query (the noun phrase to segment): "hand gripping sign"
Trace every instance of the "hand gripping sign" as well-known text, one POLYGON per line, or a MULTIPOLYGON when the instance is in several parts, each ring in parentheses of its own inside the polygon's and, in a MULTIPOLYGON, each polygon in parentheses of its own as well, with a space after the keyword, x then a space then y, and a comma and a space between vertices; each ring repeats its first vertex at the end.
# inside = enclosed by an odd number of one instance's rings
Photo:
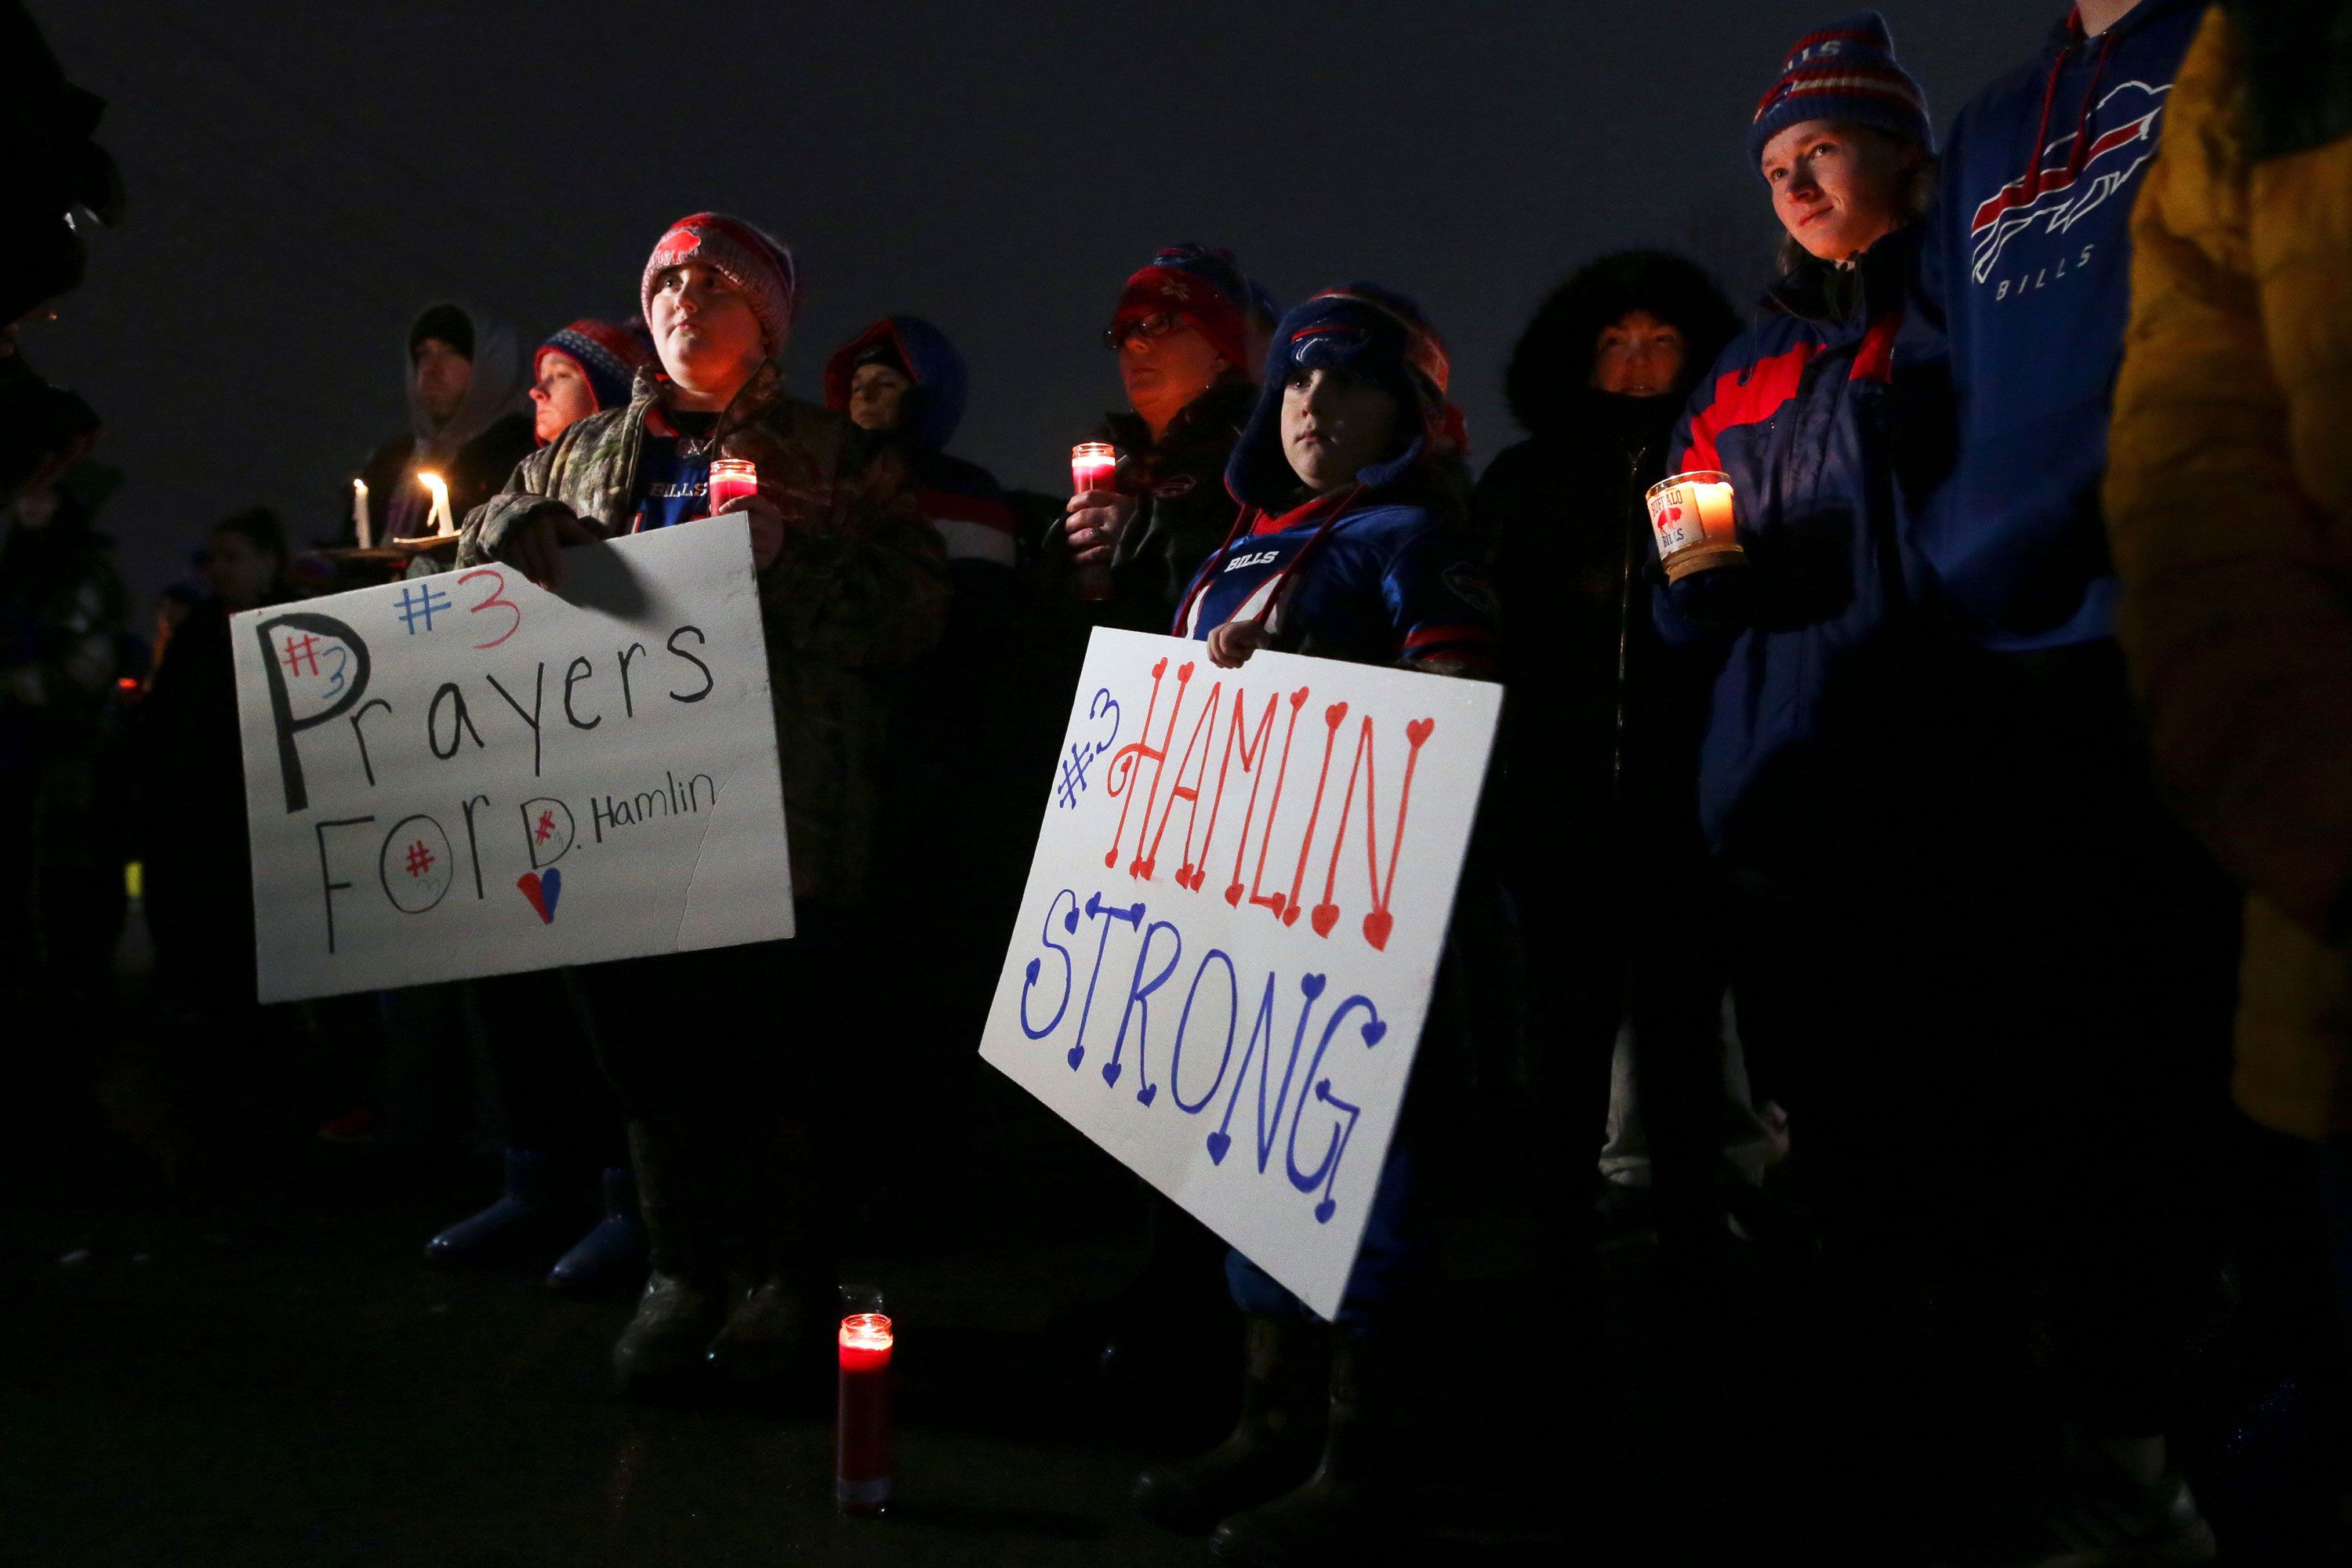
POLYGON ((1238 671, 1213 668, 1202 643, 1098 629, 1093 637, 1051 787, 1032 871, 982 1047, 984 1057, 1327 1316, 1338 1310, 1418 1043, 1499 711, 1501 689, 1488 684, 1261 651, 1238 671))
POLYGON ((277 1001, 791 936, 791 882, 765 653, 745 522, 738 519, 708 521, 566 552, 563 593, 545 593, 507 567, 484 566, 240 614, 232 622, 252 854, 260 1000, 277 1001))

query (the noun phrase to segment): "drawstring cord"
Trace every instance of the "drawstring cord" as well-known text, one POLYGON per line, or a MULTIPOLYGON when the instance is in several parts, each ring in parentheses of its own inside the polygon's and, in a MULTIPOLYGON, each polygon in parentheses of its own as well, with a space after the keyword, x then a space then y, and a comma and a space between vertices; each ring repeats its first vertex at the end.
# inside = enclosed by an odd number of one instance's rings
MULTIPOLYGON (((1265 628, 1274 609, 1281 603, 1291 576, 1311 557, 1336 522, 1348 513, 1360 497, 1363 486, 1358 481, 1333 505, 1312 536, 1277 576, 1264 607, 1251 622, 1265 628)), ((1234 543, 1254 532, 1255 521, 1265 514, 1259 508, 1243 507, 1225 540, 1197 577, 1175 622, 1181 635, 1189 635, 1195 605, 1220 574, 1234 543)))
MULTIPOLYGON (((2083 100, 2069 154, 2062 172, 2064 183, 2071 184, 2087 162, 2089 123, 2098 103, 2098 92, 2116 37, 2112 28, 2104 36, 2083 100)), ((2073 47, 2072 40, 2054 60, 2047 83, 2023 184, 2023 199, 2028 203, 2037 198, 2043 189, 2043 155, 2048 144, 2047 133, 2061 77, 2073 47)), ((2079 12, 2070 15, 2068 25, 2070 31, 2080 31, 2079 12)))

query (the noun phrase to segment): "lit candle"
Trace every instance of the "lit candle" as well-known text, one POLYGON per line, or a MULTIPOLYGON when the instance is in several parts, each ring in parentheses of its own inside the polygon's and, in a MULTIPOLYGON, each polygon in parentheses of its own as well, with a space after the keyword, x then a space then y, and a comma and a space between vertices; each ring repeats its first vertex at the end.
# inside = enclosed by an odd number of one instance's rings
POLYGON ((443 537, 453 535, 457 532, 450 507, 446 485, 442 476, 430 470, 420 470, 417 477, 429 489, 434 499, 431 513, 432 535, 443 537))
POLYGON ((709 481, 709 501, 710 513, 714 516, 728 510, 738 500, 747 500, 757 493, 756 464, 747 459, 719 458, 711 462, 709 481))
MULTIPOLYGON (((1072 476, 1074 490, 1080 494, 1115 489, 1115 476, 1118 457, 1113 445, 1104 442, 1086 442, 1075 446, 1072 454, 1072 476)), ((1089 601, 1106 601, 1115 596, 1113 580, 1107 565, 1080 566, 1076 575, 1078 596, 1089 601)))
POLYGON ((887 1510, 891 1491, 891 1433, 889 1371, 894 1338, 890 1318, 879 1312, 862 1312, 843 1318, 838 1335, 838 1393, 836 1442, 836 1503, 843 1512, 876 1515, 887 1510))
POLYGON ((1646 498, 1657 548, 1670 581, 1676 581, 1692 573, 1737 563, 1745 557, 1736 536, 1733 491, 1727 473, 1700 469, 1671 476, 1649 489, 1646 498))
POLYGON ((362 550, 373 548, 373 530, 368 500, 368 489, 363 479, 354 479, 352 482, 353 489, 353 517, 356 544, 362 550))

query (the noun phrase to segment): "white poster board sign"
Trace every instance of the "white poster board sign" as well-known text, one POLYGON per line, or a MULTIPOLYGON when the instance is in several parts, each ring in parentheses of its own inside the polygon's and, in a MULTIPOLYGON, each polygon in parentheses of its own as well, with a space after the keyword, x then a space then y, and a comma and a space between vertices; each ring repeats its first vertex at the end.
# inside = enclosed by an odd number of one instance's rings
POLYGON ((768 673, 746 523, 728 518, 565 552, 562 593, 542 592, 512 569, 489 565, 247 612, 232 621, 256 903, 259 998, 268 1002, 782 938, 793 932, 790 875, 768 673))
POLYGON ((1216 669, 1201 643, 1099 628, 1093 635, 1013 940, 987 1026, 982 1055, 1328 1317, 1339 1306, 1419 1039, 1501 704, 1496 685, 1260 651, 1239 670, 1216 669))

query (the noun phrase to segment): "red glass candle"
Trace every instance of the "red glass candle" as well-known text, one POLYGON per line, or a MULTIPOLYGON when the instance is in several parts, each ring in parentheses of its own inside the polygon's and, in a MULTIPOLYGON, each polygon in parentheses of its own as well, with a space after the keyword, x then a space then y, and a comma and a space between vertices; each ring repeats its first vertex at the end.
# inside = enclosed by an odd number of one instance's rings
POLYGON ((755 464, 749 460, 737 458, 718 458, 711 463, 709 482, 709 510, 713 516, 729 510, 739 500, 746 500, 756 494, 758 482, 755 464))
POLYGON ((845 1316, 839 1330, 836 1448, 836 1502, 843 1512, 875 1515, 887 1510, 891 1491, 891 1433, 889 1369, 894 1339, 890 1318, 876 1311, 845 1316))
MULTIPOLYGON (((1076 493, 1114 490, 1118 455, 1113 445, 1104 442, 1086 442, 1074 447, 1072 456, 1072 481, 1076 493)), ((1094 601, 1109 600, 1114 593, 1112 578, 1107 566, 1086 566, 1076 571, 1076 585, 1080 598, 1094 601)))

